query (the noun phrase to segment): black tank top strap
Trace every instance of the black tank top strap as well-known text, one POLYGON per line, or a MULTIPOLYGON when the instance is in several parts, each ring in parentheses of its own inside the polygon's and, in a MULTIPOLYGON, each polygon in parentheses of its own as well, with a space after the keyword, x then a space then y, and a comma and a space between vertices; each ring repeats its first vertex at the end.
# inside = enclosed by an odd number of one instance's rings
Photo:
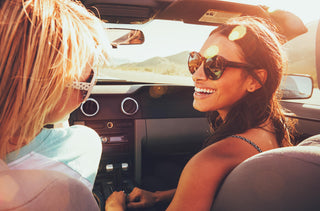
POLYGON ((237 135, 232 135, 229 137, 232 137, 240 139, 245 141, 250 144, 258 150, 256 151, 262 152, 262 150, 254 143, 250 140, 244 137, 237 135))

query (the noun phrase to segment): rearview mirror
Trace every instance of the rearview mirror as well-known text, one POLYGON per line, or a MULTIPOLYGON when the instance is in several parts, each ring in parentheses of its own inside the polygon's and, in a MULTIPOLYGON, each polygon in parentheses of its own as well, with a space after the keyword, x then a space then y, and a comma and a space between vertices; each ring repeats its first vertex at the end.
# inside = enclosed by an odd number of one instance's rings
POLYGON ((126 45, 143 44, 145 39, 144 40, 144 35, 142 31, 141 30, 133 29, 113 28, 108 28, 107 30, 108 38, 110 39, 112 47, 116 49, 118 45, 126 45))
POLYGON ((312 76, 305 75, 301 75, 287 74, 289 75, 285 75, 281 83, 280 87, 280 91, 282 95, 282 99, 306 99, 311 97, 313 90, 313 81, 311 77, 312 76))

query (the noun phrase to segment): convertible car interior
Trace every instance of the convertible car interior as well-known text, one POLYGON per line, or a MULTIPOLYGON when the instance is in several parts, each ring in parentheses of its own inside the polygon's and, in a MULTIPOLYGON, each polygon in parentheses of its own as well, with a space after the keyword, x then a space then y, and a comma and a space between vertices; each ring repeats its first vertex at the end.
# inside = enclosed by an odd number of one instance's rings
MULTIPOLYGON (((104 201, 114 190, 123 190, 129 193, 135 185, 151 191, 175 188, 181 172, 185 164, 200 148, 203 141, 209 134, 209 128, 206 115, 193 109, 192 105, 193 83, 184 83, 162 82, 159 77, 159 82, 112 79, 105 79, 101 78, 94 88, 90 98, 71 114, 69 121, 70 125, 77 124, 89 126, 99 133, 103 146, 101 161, 93 192, 102 210, 104 210, 104 201)), ((313 147, 301 145, 292 148, 276 150, 260 154, 242 164, 232 172, 223 185, 212 210, 289 210, 283 204, 293 203, 290 210, 313 210, 308 207, 301 209, 304 205, 293 207, 300 202, 294 198, 308 198, 313 201, 315 196, 319 196, 320 187, 316 181, 320 176, 320 160, 319 145, 313 147), (259 196, 255 190, 262 194, 268 194, 269 201, 259 202, 259 196), (257 174, 261 175, 261 181, 255 180, 257 174), (257 208, 255 201, 260 203, 257 208), (307 192, 311 189, 315 192, 307 192), (274 179, 272 184, 270 178, 274 179), (298 171, 299 175, 294 174, 298 171)), ((120 26, 123 24, 127 27, 146 24, 153 20, 173 20, 191 24, 206 25, 214 27, 232 17, 250 15, 262 17, 272 20, 279 27, 279 32, 289 40, 307 32, 307 28, 301 20, 291 13, 277 10, 269 13, 267 6, 250 5, 233 2, 212 0, 82 0, 83 4, 98 15, 107 23, 120 26)), ((294 99, 308 98, 312 95, 312 80, 308 77, 298 75, 292 78, 304 77, 310 80, 305 86, 311 87, 306 93, 295 96, 288 94, 288 99, 284 96, 282 104, 289 109, 287 114, 289 118, 295 118, 299 121, 300 137, 297 137, 297 143, 308 137, 315 135, 320 131, 311 128, 319 128, 320 124, 319 111, 318 107, 307 110, 303 103, 294 99)), ((123 40, 119 42, 114 42, 112 47, 117 49, 123 40)), ((318 62, 320 58, 319 52, 316 56, 318 62)), ((314 80, 314 85, 319 82, 314 80)), ((310 202, 310 206, 316 205, 310 202)), ((315 139, 311 141, 316 143, 315 139)))

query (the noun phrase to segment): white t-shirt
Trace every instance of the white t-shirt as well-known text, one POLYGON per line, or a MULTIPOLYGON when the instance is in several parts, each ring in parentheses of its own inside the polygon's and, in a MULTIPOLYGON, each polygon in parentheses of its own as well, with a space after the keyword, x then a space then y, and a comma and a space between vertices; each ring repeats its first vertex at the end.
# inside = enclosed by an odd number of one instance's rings
POLYGON ((92 190, 101 157, 102 147, 99 135, 92 129, 85 126, 75 125, 74 126, 63 128, 48 129, 44 128, 31 142, 20 149, 7 154, 6 161, 10 169, 42 169, 58 171, 82 181, 88 188, 92 190))

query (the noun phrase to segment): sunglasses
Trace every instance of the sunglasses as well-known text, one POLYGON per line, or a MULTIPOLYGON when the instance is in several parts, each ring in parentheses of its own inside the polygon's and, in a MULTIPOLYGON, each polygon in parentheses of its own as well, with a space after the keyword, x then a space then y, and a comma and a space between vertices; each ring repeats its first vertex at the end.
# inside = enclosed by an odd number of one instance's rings
POLYGON ((85 82, 83 82, 75 81, 68 85, 68 87, 69 87, 80 90, 82 94, 82 100, 84 101, 90 96, 92 89, 96 83, 97 80, 96 73, 92 68, 89 76, 85 82))
POLYGON ((200 55, 200 53, 194 51, 189 54, 188 63, 188 67, 191 74, 194 74, 198 69, 204 61, 204 71, 207 78, 213 80, 218 80, 222 75, 224 71, 227 67, 241 68, 248 69, 254 69, 254 66, 248 64, 230 61, 221 56, 217 55, 210 58, 206 58, 200 55))

